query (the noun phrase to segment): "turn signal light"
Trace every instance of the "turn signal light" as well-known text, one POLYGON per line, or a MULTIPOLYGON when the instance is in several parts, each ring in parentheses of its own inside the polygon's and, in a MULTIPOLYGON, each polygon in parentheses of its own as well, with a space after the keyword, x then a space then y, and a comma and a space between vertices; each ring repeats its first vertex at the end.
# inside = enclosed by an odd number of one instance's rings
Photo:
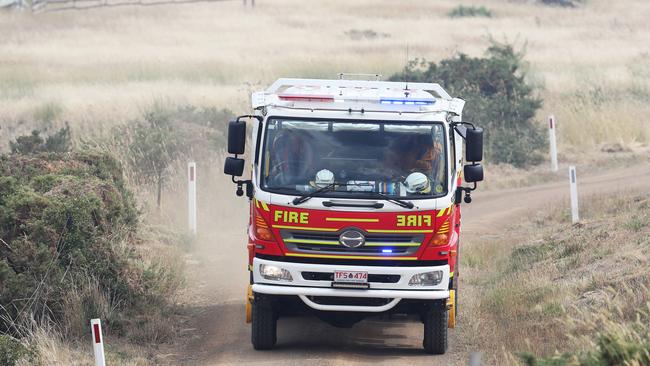
POLYGON ((254 209, 253 231, 256 238, 267 241, 274 241, 274 237, 268 225, 265 221, 263 217, 257 212, 257 209, 254 209))
POLYGON ((440 234, 434 234, 434 235, 430 241, 430 246, 443 246, 448 244, 449 242, 449 237, 447 233, 444 233, 440 234))

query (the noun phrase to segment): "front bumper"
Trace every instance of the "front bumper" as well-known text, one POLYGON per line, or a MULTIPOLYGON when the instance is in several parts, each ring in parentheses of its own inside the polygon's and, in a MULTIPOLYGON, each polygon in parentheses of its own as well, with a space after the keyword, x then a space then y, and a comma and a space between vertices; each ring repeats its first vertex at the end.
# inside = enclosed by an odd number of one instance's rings
POLYGON ((253 292, 271 295, 290 295, 299 296, 305 304, 314 309, 324 311, 340 311, 381 312, 389 310, 398 304, 401 299, 439 300, 449 298, 449 266, 396 267, 333 265, 284 262, 254 258, 253 265, 253 292), (303 277, 302 272, 311 272, 332 273, 336 270, 359 271, 366 271, 370 275, 400 275, 399 279, 396 283, 369 282, 370 289, 350 289, 332 288, 330 280, 308 280, 303 277), (328 297, 381 298, 390 300, 386 304, 379 306, 326 305, 317 303, 313 297, 328 297), (440 284, 433 286, 409 286, 408 282, 413 275, 434 270, 440 270, 444 273, 440 284), (291 273, 293 281, 289 282, 264 279, 260 274, 259 268, 261 264, 273 265, 283 268, 291 273))

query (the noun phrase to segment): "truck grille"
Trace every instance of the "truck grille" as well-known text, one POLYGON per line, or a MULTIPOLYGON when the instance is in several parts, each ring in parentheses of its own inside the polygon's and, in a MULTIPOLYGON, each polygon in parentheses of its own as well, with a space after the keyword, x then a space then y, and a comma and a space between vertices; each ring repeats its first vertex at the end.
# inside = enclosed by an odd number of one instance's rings
POLYGON ((386 256, 397 256, 412 255, 419 249, 424 237, 422 234, 365 234, 365 244, 356 248, 349 248, 344 246, 339 243, 339 234, 327 232, 315 232, 288 230, 281 230, 282 239, 289 250, 293 251, 309 253, 324 254, 379 255, 386 256))
MULTIPOLYGON (((396 283, 400 281, 401 276, 392 274, 368 274, 368 283, 396 283)), ((305 280, 320 281, 333 281, 334 275, 332 272, 320 272, 304 271, 300 273, 305 280)))
POLYGON ((387 304, 394 299, 386 298, 366 298, 344 297, 322 296, 308 296, 310 300, 318 304, 324 305, 351 306, 382 306, 387 304))

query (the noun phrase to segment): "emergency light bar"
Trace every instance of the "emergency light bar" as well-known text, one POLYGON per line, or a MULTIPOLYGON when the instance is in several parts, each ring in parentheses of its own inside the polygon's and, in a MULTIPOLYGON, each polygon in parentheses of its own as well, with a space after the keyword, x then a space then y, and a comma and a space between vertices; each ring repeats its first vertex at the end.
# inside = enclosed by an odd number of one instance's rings
POLYGON ((342 89, 354 90, 369 89, 388 91, 420 91, 433 92, 441 98, 445 100, 451 100, 452 98, 438 83, 420 83, 398 82, 376 81, 354 80, 339 80, 307 79, 280 78, 266 89, 265 93, 270 94, 276 94, 280 91, 292 87, 298 87, 322 89, 328 89, 336 92, 342 89))
POLYGON ((433 83, 390 82, 384 81, 352 80, 294 79, 280 78, 264 91, 254 92, 251 99, 253 109, 271 106, 286 108, 300 108, 324 110, 352 110, 390 112, 401 111, 415 113, 430 113, 445 112, 452 113, 453 121, 460 121, 462 112, 465 102, 461 99, 451 97, 439 84, 433 83))
POLYGON ((324 95, 305 95, 285 94, 281 94, 283 95, 278 95, 279 100, 292 101, 315 102, 334 102, 334 98, 332 96, 324 95))
POLYGON ((383 98, 379 100, 380 104, 386 104, 409 105, 431 105, 435 103, 435 99, 431 100, 413 99, 401 99, 383 98))

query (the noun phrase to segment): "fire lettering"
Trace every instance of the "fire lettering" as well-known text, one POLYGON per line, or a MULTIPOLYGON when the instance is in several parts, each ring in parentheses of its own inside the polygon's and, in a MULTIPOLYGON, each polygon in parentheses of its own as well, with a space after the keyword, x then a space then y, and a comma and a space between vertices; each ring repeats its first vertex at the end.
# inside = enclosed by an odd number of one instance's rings
POLYGON ((276 210, 274 213, 274 222, 293 223, 308 224, 309 220, 309 212, 284 211, 280 210, 276 210))
POLYGON ((431 215, 397 215, 397 221, 396 226, 401 227, 408 227, 427 226, 431 226, 431 215))

